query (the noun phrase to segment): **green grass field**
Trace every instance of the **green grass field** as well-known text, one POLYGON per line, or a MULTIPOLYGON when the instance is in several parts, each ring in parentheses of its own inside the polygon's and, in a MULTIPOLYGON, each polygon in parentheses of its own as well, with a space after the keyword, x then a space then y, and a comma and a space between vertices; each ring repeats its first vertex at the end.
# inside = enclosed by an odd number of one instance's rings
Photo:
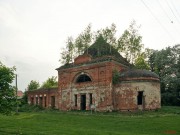
POLYGON ((50 111, 32 112, 20 112, 19 115, 14 115, 10 116, 0 115, 0 135, 20 135, 18 134, 27 135, 120 135, 118 134, 125 135, 156 135, 175 134, 180 135, 180 107, 163 107, 161 110, 148 112, 143 112, 129 113, 131 112, 123 113, 114 112, 110 113, 95 113, 75 111, 69 112, 50 111))

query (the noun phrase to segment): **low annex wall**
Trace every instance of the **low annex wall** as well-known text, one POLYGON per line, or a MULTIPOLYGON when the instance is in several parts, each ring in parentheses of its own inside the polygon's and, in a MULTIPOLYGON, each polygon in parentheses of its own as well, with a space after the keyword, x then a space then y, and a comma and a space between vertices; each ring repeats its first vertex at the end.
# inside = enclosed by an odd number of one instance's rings
POLYGON ((41 107, 45 108, 58 108, 58 94, 57 92, 58 88, 50 88, 48 89, 40 89, 29 91, 27 92, 28 98, 28 104, 43 106, 41 107))

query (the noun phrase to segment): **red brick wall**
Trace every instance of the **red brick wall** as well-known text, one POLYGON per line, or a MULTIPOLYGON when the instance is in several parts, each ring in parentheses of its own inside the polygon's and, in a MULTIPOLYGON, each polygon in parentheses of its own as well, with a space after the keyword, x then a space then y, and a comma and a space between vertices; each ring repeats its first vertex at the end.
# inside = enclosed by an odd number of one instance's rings
POLYGON ((141 77, 142 80, 138 80, 124 81, 114 87, 113 95, 114 99, 114 109, 117 110, 134 110, 141 109, 146 110, 157 109, 161 107, 160 87, 160 83, 154 79, 146 78, 142 79, 141 77), (143 92, 143 101, 142 105, 138 105, 137 102, 137 98, 139 90, 143 92))
POLYGON ((31 91, 29 91, 27 92, 28 96, 28 103, 31 104, 36 105, 36 98, 37 100, 37 105, 39 105, 45 108, 50 108, 52 103, 51 102, 51 97, 54 96, 55 98, 55 108, 59 108, 58 105, 58 94, 57 92, 58 88, 53 88, 49 89, 42 89, 31 91), (40 101, 42 100, 42 104, 39 103, 41 103, 40 101), (33 102, 32 104, 32 100, 33 98, 33 102), (46 97, 46 101, 45 99, 46 97))
POLYGON ((113 100, 112 97, 112 73, 115 68, 117 68, 117 70, 124 68, 123 66, 113 61, 108 61, 106 62, 102 62, 91 64, 85 64, 82 66, 76 67, 76 66, 71 68, 65 69, 58 71, 58 76, 59 80, 58 81, 60 97, 59 101, 59 108, 62 110, 67 110, 76 109, 80 110, 80 105, 81 99, 80 95, 82 94, 86 94, 87 100, 87 105, 86 109, 90 109, 88 105, 88 93, 92 93, 93 95, 93 100, 94 104, 96 104, 98 110, 105 110, 109 109, 109 110, 113 108, 112 105, 113 100), (89 76, 91 78, 92 82, 90 82, 76 83, 76 80, 80 74, 85 74, 89 76), (74 100, 73 98, 76 93, 78 97, 78 105, 76 108, 74 105, 74 100))
POLYGON ((78 64, 87 62, 91 61, 91 56, 87 54, 85 55, 81 55, 76 58, 75 57, 74 64, 78 64))

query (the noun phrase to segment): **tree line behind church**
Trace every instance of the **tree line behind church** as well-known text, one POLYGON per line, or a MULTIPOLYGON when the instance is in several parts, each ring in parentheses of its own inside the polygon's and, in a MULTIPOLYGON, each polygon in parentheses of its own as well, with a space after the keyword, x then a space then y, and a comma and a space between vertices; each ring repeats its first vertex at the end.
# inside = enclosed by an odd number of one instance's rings
POLYGON ((40 85, 40 83, 39 82, 35 80, 31 80, 27 87, 27 90, 30 91, 36 90, 41 88, 42 89, 57 88, 58 86, 57 77, 53 76, 51 77, 50 77, 44 82, 40 85))
POLYGON ((65 65, 68 64, 73 63, 74 58, 78 56, 83 54, 98 38, 98 37, 102 36, 107 43, 108 43, 119 52, 122 56, 126 58, 128 62, 135 66, 133 67, 139 69, 144 69, 149 70, 158 74, 160 78, 161 88, 162 105, 180 105, 180 44, 172 46, 167 47, 161 50, 155 50, 151 48, 144 48, 142 41, 142 37, 139 33, 140 26, 138 26, 134 20, 133 20, 127 29, 123 33, 121 36, 117 37, 116 31, 116 26, 117 25, 113 24, 109 27, 92 32, 90 24, 86 27, 84 31, 79 34, 76 38, 70 37, 67 38, 66 44, 65 48, 62 49, 61 54, 60 62, 65 65))

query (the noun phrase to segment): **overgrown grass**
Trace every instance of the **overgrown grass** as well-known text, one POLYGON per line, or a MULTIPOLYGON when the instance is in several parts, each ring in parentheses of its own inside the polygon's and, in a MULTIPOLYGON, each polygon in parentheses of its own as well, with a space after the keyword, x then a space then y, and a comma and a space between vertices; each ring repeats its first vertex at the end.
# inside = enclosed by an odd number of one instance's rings
POLYGON ((8 116, 0 115, 0 135, 20 135, 18 134, 27 135, 120 135, 118 134, 125 135, 152 135, 175 134, 180 134, 180 107, 164 107, 158 111, 142 112, 125 112, 99 113, 99 112, 91 114, 91 112, 87 111, 82 112, 80 111, 74 111, 66 112, 56 111, 42 110, 38 112, 21 112, 17 115, 8 116))

